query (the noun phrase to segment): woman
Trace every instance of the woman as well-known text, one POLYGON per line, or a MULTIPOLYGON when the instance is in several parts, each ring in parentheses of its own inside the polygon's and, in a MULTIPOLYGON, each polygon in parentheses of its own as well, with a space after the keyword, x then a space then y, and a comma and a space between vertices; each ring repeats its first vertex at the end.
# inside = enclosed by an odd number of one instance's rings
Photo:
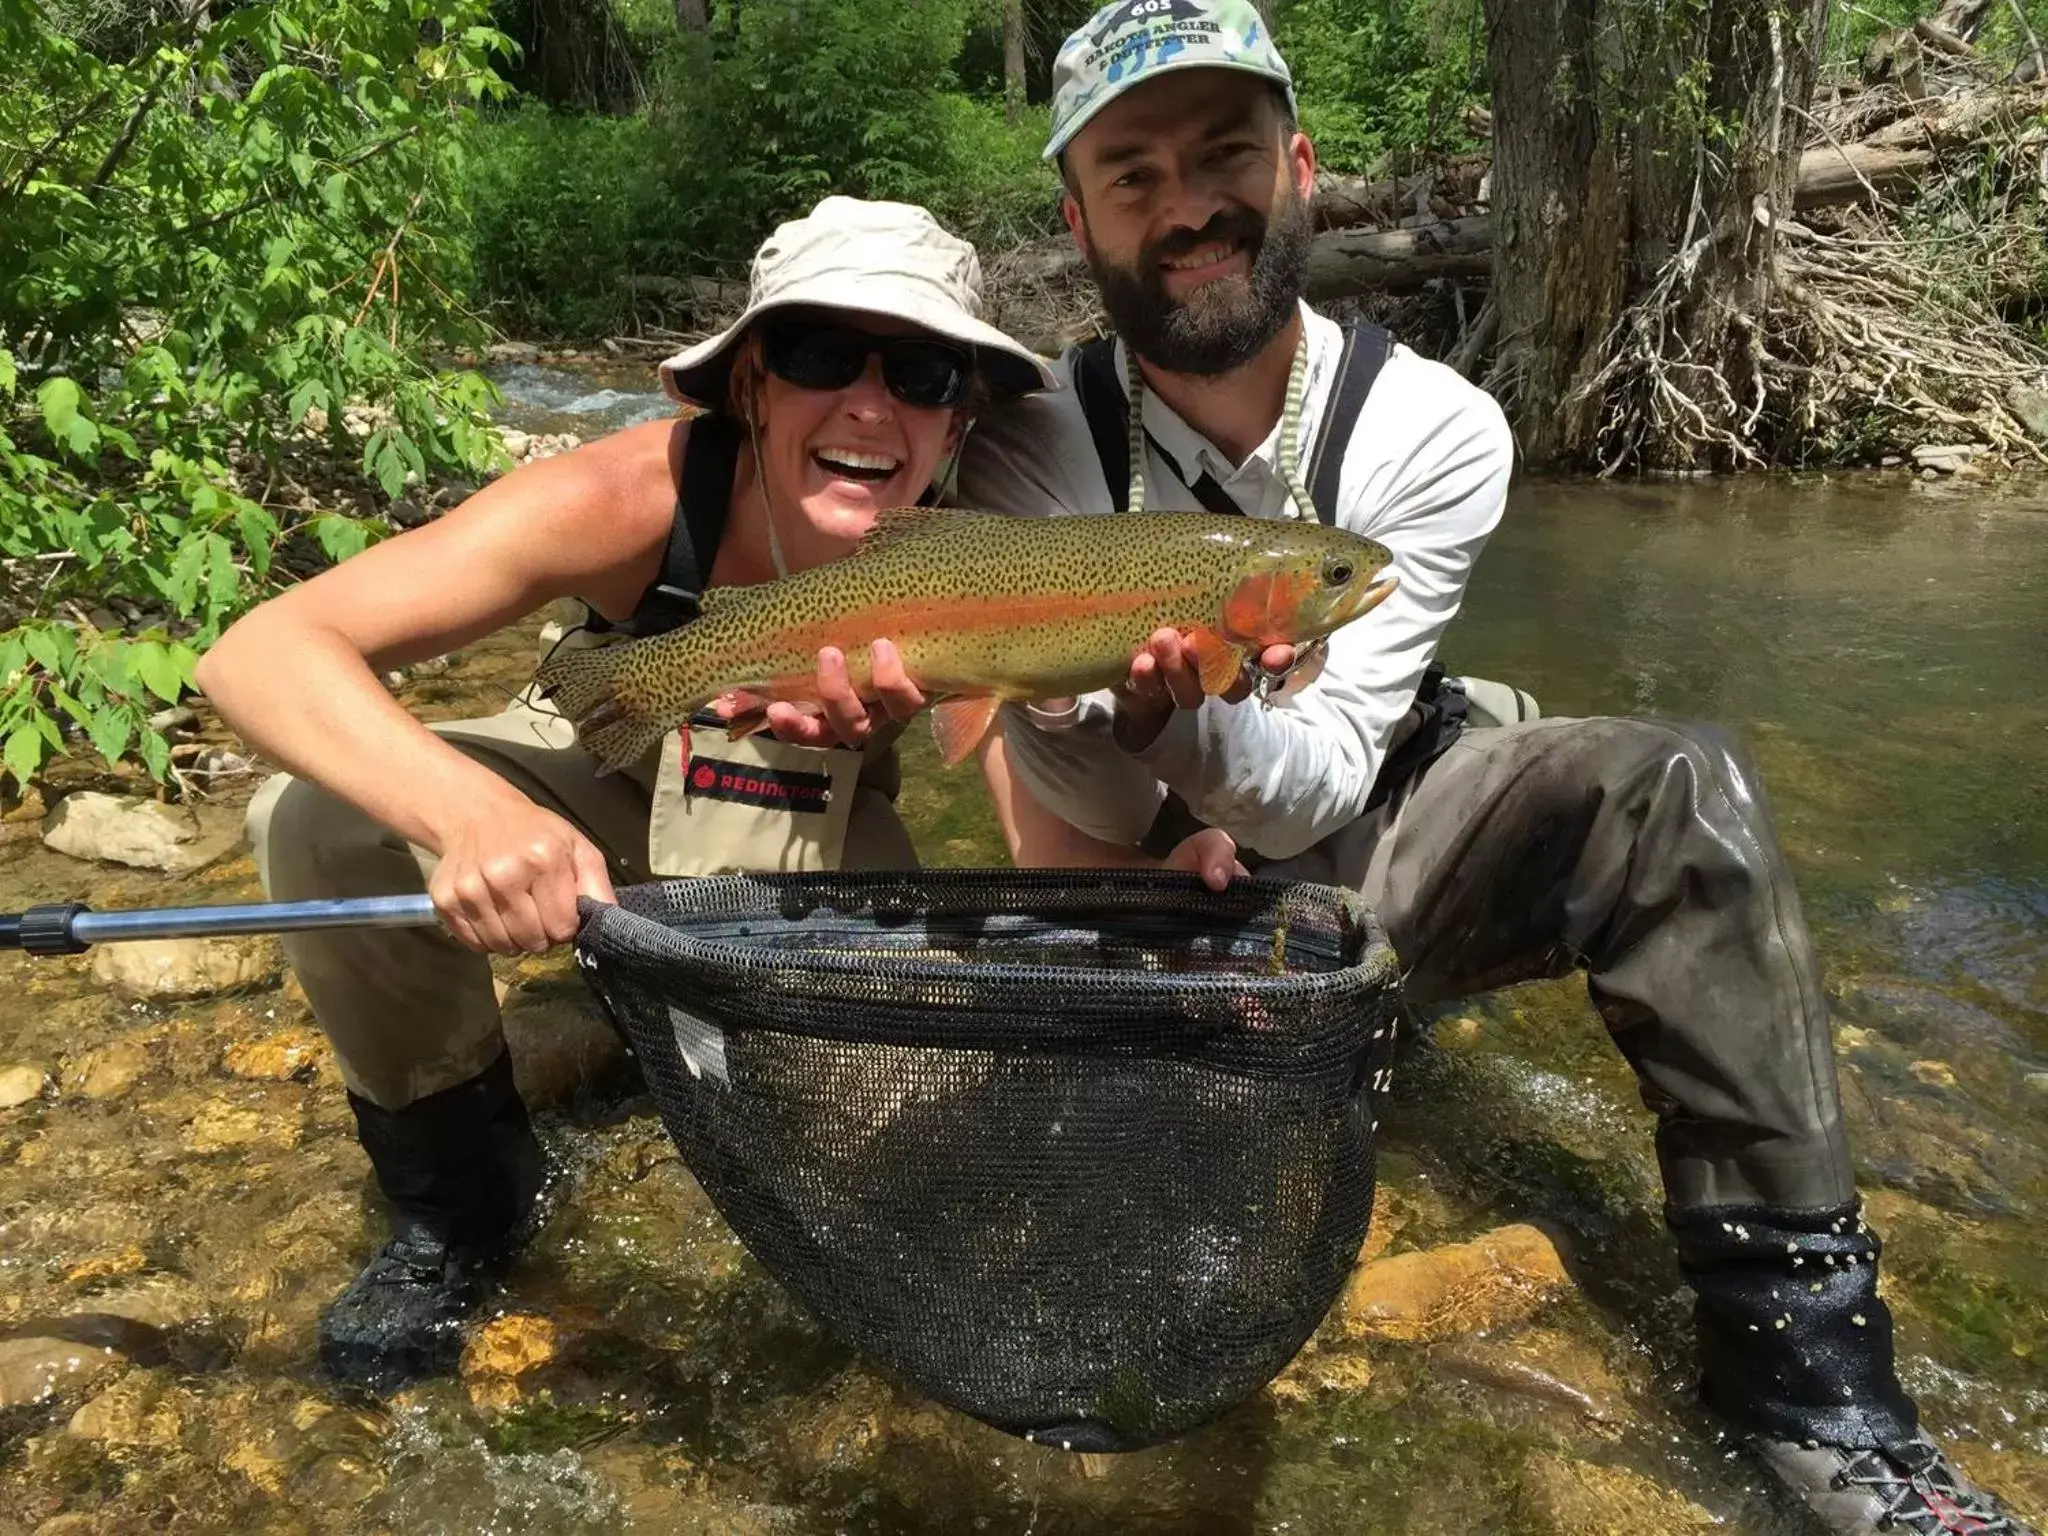
MULTIPOLYGON (((454 1364, 459 1326, 533 1226, 544 1163, 510 1073, 486 952, 536 952, 575 936, 577 897, 612 900, 614 881, 733 868, 900 867, 916 862, 894 810, 894 731, 924 703, 885 643, 870 658, 889 721, 835 726, 833 748, 693 732, 691 763, 658 751, 634 772, 598 779, 564 719, 527 699, 493 718, 422 726, 386 693, 379 673, 467 645, 565 596, 584 599, 599 630, 651 633, 689 618, 694 587, 756 583, 847 554, 881 510, 930 497, 978 402, 1055 385, 1047 366, 980 318, 976 253, 915 206, 834 197, 774 232, 755 256, 748 308, 731 328, 661 365, 668 394, 709 414, 635 427, 505 476, 438 521, 379 545, 250 612, 201 660, 198 682, 226 720, 286 774, 266 785, 250 808, 250 833, 267 895, 277 901, 428 890, 447 928, 311 932, 286 939, 287 954, 337 1055, 366 1152, 394 1211, 394 1236, 321 1320, 321 1360, 340 1377, 380 1390, 454 1364), (705 753, 846 788, 804 814, 746 795, 718 796, 725 769, 705 753)), ((844 658, 824 652, 820 672, 845 694, 844 658)), ((806 741, 819 740, 779 704, 772 720, 806 741)))

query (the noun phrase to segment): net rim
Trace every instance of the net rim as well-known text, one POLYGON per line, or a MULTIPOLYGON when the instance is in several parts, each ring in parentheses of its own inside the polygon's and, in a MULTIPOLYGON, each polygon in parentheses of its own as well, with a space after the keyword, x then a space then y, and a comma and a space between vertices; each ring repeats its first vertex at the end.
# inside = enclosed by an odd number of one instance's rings
MULTIPOLYGON (((579 898, 579 947, 598 937, 646 956, 678 961, 735 978, 793 969, 822 978, 852 978, 873 973, 875 957, 838 955, 825 951, 784 951, 695 936, 673 922, 691 917, 731 919, 745 910, 708 910, 719 897, 812 891, 850 896, 915 887, 968 893, 977 888, 1048 893, 1067 900, 1070 911, 1113 917, 1116 913, 1089 907, 1088 898, 1169 893, 1232 900, 1247 920, 1263 911, 1281 917, 1323 916, 1339 934, 1341 947, 1358 946, 1358 958, 1326 970, 1266 973, 1249 968, 1218 973, 1164 973, 966 959, 946 962, 890 957, 889 972, 896 979, 941 987, 964 976, 1021 986, 1058 984, 1064 991, 1098 1001, 1163 994, 1248 996, 1267 1003, 1310 1002, 1399 980, 1399 961, 1378 918, 1353 891, 1308 883, 1240 877, 1224 892, 1214 892, 1196 876, 1167 871, 938 870, 924 871, 739 874, 657 880, 619 889, 616 906, 579 898), (697 894, 707 906, 652 914, 658 891, 697 894)), ((757 914, 766 920, 788 915, 780 905, 762 905, 757 914)), ((845 914, 856 920, 875 917, 871 910, 845 914)))

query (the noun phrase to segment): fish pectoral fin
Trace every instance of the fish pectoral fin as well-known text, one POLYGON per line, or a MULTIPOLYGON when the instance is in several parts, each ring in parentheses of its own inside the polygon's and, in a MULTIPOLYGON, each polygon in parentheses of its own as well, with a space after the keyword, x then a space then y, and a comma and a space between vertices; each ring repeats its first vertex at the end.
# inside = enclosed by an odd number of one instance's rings
POLYGON ((729 740, 736 740, 756 734, 768 726, 766 711, 770 699, 765 695, 746 690, 735 690, 724 697, 726 733, 729 740))
POLYGON ((1241 675, 1247 648, 1232 643, 1213 630, 1199 629, 1189 633, 1188 638, 1198 660, 1200 680, 1205 693, 1215 695, 1227 692, 1241 675))
POLYGON ((931 708, 931 726, 933 737, 944 765, 950 768, 972 753, 994 721, 1002 699, 993 694, 949 697, 931 708))

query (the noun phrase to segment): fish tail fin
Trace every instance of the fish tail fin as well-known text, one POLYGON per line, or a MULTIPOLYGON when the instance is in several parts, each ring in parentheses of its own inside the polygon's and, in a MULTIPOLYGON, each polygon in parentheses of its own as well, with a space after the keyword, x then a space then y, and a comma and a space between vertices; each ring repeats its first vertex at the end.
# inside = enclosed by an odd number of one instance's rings
POLYGON ((535 675, 536 689, 576 725, 578 744, 599 763, 599 775, 618 771, 639 758, 665 735, 664 725, 640 710, 622 673, 628 645, 556 649, 541 665, 535 675))

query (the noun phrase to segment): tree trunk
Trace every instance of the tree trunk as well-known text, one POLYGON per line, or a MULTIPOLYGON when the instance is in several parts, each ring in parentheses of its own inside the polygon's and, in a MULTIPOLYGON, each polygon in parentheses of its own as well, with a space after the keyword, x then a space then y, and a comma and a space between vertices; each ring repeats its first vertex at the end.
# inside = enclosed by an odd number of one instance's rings
POLYGON ((1711 0, 1679 10, 1626 0, 1486 0, 1495 115, 1494 270, 1502 340, 1495 373, 1529 461, 1541 465, 1587 465, 1629 461, 1668 468, 1744 458, 1766 397, 1756 326, 1770 302, 1776 221, 1791 205, 1828 0, 1711 0))
POLYGON ((1006 118, 1013 125, 1020 120, 1025 106, 1026 96, 1025 21, 1023 0, 1004 0, 1003 18, 1005 87, 1004 91, 1006 118))
POLYGON ((1604 0, 1485 0, 1493 117, 1493 292, 1499 315, 1498 388, 1528 462, 1545 465, 1579 459, 1592 442, 1600 402, 1569 403, 1597 364, 1599 346, 1619 315, 1630 226, 1613 110, 1602 110, 1604 65, 1599 43, 1604 0))
POLYGON ((708 9, 707 0, 675 0, 675 12, 678 31, 687 34, 695 33, 700 34, 708 31, 708 9))

